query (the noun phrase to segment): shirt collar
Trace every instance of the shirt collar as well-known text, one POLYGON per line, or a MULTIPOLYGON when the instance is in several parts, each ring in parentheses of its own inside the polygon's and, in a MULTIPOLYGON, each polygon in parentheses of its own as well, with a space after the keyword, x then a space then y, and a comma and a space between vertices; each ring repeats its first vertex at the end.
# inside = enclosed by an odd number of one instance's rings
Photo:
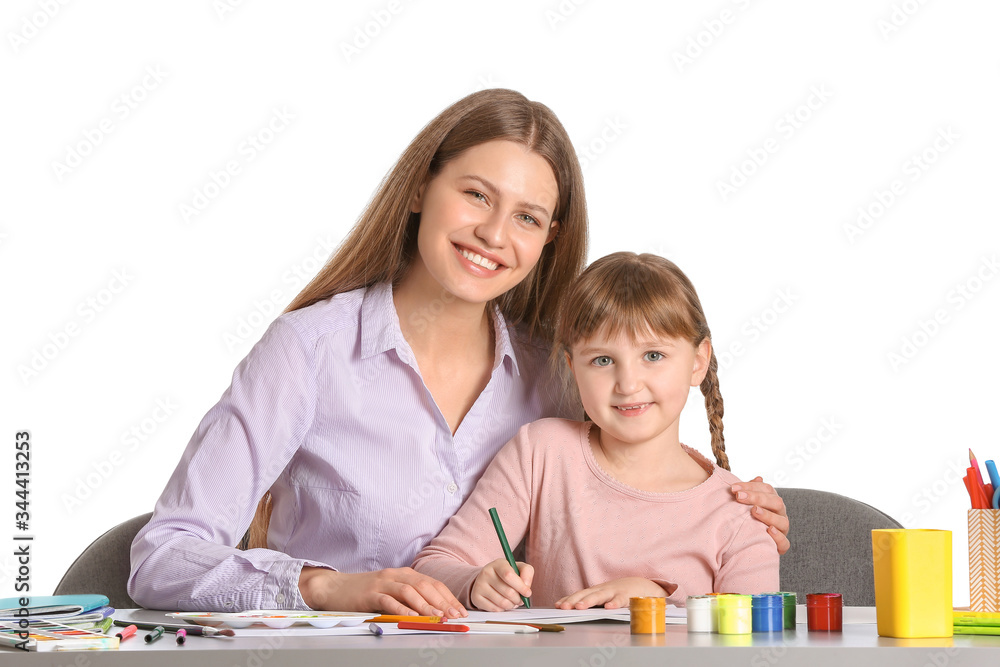
MULTIPOLYGON (((394 349, 409 351, 409 346, 403 337, 392 297, 392 286, 388 283, 378 283, 367 288, 363 300, 361 310, 361 355, 363 359, 394 349)), ((500 365, 505 357, 510 358, 513 371, 517 375, 521 375, 508 328, 498 306, 494 306, 493 323, 495 334, 495 357, 494 370, 500 365)))

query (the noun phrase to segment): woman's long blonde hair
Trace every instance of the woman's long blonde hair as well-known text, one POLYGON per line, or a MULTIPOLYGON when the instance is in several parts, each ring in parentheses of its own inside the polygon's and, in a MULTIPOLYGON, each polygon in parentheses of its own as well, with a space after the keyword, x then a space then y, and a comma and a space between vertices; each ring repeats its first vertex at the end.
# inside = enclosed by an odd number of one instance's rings
MULTIPOLYGON (((590 338, 605 326, 610 337, 624 335, 633 340, 649 333, 687 340, 697 349, 705 339, 711 342, 711 335, 700 300, 691 281, 674 263, 658 255, 617 252, 596 260, 582 273, 566 295, 561 305, 557 331, 557 341, 553 354, 561 357, 580 341, 590 338)), ((705 399, 713 453, 719 466, 729 471, 729 461, 725 449, 722 420, 724 409, 717 373, 718 365, 713 348, 707 373, 700 386, 705 399)))
MULTIPOLYGON (((572 142, 554 113, 542 103, 530 101, 518 92, 504 89, 489 89, 470 94, 444 110, 421 130, 390 170, 348 236, 326 264, 285 309, 288 313, 342 293, 384 282, 398 284, 407 271, 414 253, 420 216, 409 209, 418 188, 437 175, 446 164, 470 148, 492 140, 516 141, 545 159, 553 169, 558 188, 558 199, 552 219, 559 221, 558 237, 545 245, 537 264, 522 282, 487 306, 498 305, 508 325, 521 325, 530 338, 549 346, 554 340, 556 308, 565 292, 586 261, 588 224, 582 173, 572 142)), ((271 508, 269 491, 260 501, 249 532, 249 548, 265 547, 271 508)))

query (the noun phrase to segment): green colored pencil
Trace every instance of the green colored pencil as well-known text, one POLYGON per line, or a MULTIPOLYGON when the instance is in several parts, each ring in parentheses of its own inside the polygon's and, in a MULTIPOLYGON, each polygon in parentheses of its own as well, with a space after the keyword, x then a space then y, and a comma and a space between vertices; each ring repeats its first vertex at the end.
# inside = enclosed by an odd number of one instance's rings
MULTIPOLYGON (((506 560, 512 567, 517 575, 520 576, 519 568, 516 563, 502 527, 496 508, 490 508, 489 512, 502 547, 506 560)), ((530 601, 525 596, 521 595, 520 597, 526 608, 530 608, 530 601)))

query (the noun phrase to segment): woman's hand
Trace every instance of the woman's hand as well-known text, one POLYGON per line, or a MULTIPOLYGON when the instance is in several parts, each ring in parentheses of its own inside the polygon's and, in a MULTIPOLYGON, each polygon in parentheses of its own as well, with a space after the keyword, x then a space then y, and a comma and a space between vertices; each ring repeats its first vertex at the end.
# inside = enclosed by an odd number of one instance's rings
POLYGON ((763 482, 759 476, 748 482, 735 484, 730 487, 738 502, 754 506, 751 514, 757 519, 768 526, 768 533, 776 543, 778 554, 784 554, 790 549, 790 543, 787 537, 789 530, 789 523, 784 502, 777 494, 772 486, 763 482))
POLYGON ((555 608, 566 609, 585 609, 602 604, 607 609, 615 609, 629 606, 629 597, 663 597, 667 595, 664 589, 653 581, 639 577, 628 577, 608 582, 582 590, 562 598, 555 603, 555 608))
POLYGON ((527 563, 517 562, 520 577, 505 559, 498 559, 483 567, 473 585, 470 597, 471 604, 482 611, 506 611, 522 604, 521 596, 530 597, 531 593, 530 585, 533 578, 533 567, 527 563))
POLYGON ((370 611, 396 615, 432 615, 456 618, 467 616, 467 611, 443 583, 409 568, 396 568, 355 574, 338 572, 323 568, 303 567, 299 578, 299 588, 304 601, 313 610, 350 611, 370 611))

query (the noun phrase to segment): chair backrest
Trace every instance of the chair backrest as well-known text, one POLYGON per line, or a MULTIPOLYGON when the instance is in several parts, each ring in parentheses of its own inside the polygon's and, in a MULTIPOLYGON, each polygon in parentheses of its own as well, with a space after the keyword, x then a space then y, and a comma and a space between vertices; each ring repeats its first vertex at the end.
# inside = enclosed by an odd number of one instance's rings
POLYGON ((93 593, 107 595, 111 606, 119 609, 139 607, 128 595, 126 586, 130 572, 130 551, 132 542, 140 529, 147 524, 153 513, 147 513, 124 522, 112 528, 92 542, 72 564, 64 575, 54 591, 55 595, 93 593))
POLYGON ((780 560, 781 591, 797 592, 799 604, 803 604, 807 593, 842 593, 845 606, 875 606, 871 529, 902 527, 899 523, 881 511, 864 503, 838 494, 811 489, 779 488, 776 490, 785 503, 791 527, 791 548, 780 560))

